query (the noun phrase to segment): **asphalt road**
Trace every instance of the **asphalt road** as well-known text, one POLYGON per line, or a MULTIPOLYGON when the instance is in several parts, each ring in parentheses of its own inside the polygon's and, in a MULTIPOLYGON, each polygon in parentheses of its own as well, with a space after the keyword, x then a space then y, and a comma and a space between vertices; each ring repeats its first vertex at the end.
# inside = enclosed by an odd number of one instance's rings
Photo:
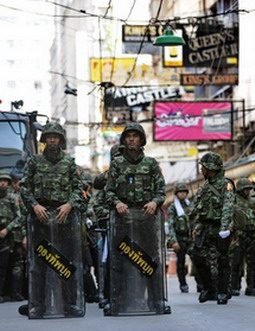
POLYGON ((86 331, 153 331, 225 331, 254 331, 255 319, 255 297, 248 297, 243 294, 243 290, 239 297, 233 297, 227 305, 217 305, 216 302, 209 302, 200 304, 197 299, 198 295, 195 290, 195 285, 192 277, 188 278, 190 289, 189 294, 180 293, 176 277, 172 276, 168 278, 168 293, 169 301, 172 311, 171 315, 116 317, 105 317, 96 304, 87 304, 87 310, 84 318, 62 319, 29 320, 16 312, 21 303, 12 303, 7 302, 0 305, 0 331, 86 331))

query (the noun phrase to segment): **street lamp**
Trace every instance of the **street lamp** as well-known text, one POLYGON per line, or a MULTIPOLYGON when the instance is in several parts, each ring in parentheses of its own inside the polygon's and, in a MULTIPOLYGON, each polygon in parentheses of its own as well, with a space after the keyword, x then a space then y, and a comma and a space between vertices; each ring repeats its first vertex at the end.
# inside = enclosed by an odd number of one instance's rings
POLYGON ((181 46, 185 45, 185 43, 184 39, 180 36, 174 34, 172 28, 169 26, 167 26, 165 30, 163 35, 157 37, 154 42, 153 45, 156 46, 181 46))

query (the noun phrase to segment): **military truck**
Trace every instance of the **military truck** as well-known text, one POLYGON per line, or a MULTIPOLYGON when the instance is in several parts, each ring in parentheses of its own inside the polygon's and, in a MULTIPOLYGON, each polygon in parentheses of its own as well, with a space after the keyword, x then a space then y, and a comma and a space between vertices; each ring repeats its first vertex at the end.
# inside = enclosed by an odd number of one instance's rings
POLYGON ((44 115, 39 115, 36 111, 29 113, 0 111, 0 171, 5 171, 11 174, 18 174, 22 175, 27 158, 37 153, 37 133, 42 129, 42 125, 38 121, 38 117, 48 117, 44 115))

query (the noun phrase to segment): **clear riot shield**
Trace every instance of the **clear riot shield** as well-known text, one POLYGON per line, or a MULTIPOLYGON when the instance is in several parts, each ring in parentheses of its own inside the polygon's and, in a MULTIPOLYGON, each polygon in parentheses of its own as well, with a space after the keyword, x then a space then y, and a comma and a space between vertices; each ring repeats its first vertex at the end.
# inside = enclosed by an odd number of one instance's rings
POLYGON ((114 212, 111 214, 109 237, 110 271, 110 304, 104 308, 104 315, 125 315, 148 314, 163 314, 172 312, 167 304, 166 291, 164 237, 164 229, 162 216, 159 210, 155 216, 144 215, 143 209, 135 208, 129 208, 129 214, 122 216, 114 212))
POLYGON ((85 308, 83 286, 83 277, 81 249, 81 234, 79 214, 75 211, 71 212, 67 220, 63 224, 59 224, 56 219, 57 212, 56 208, 47 208, 49 218, 47 222, 43 223, 38 220, 34 214, 30 215, 28 223, 28 245, 29 289, 29 319, 68 317, 82 317, 85 313, 85 308))

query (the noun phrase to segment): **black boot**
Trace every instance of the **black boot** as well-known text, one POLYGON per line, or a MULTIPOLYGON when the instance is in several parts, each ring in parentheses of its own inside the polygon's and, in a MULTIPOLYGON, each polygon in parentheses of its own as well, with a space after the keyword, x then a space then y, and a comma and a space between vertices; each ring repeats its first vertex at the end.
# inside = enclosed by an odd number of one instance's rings
POLYGON ((199 296, 199 299, 198 299, 200 303, 203 303, 207 301, 213 301, 217 300, 217 297, 216 292, 208 290, 202 290, 199 296))
POLYGON ((227 304, 228 302, 228 295, 224 293, 221 293, 217 295, 217 304, 227 304))

